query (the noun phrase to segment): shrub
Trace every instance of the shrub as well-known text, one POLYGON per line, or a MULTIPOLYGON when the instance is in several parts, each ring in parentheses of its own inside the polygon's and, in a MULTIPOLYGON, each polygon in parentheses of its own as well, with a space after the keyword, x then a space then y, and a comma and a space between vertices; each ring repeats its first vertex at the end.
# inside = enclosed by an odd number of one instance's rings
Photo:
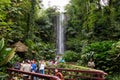
POLYGON ((84 48, 83 51, 82 55, 81 56, 82 60, 86 63, 87 62, 89 58, 94 58, 95 60, 96 68, 99 69, 103 70, 111 74, 111 73, 118 72, 120 71, 119 67, 120 65, 120 60, 119 62, 120 56, 119 57, 120 53, 120 49, 119 45, 120 47, 120 42, 116 42, 118 43, 111 41, 104 41, 100 42, 96 42, 92 43, 84 48))
POLYGON ((78 55, 76 52, 72 51, 66 51, 63 56, 63 59, 67 62, 75 62, 80 59, 79 53, 78 55))
POLYGON ((115 73, 115 74, 108 76, 107 76, 106 80, 120 80, 120 73, 115 73))
POLYGON ((71 50, 76 52, 79 53, 82 51, 82 47, 88 43, 88 41, 86 40, 82 40, 82 41, 79 39, 72 39, 68 40, 66 44, 67 46, 67 50, 71 50), (83 46, 83 44, 84 44, 84 45, 83 46))
POLYGON ((27 45, 29 48, 29 54, 28 53, 27 58, 29 56, 29 58, 38 59, 36 60, 42 59, 49 60, 50 59, 54 59, 55 55, 56 48, 55 50, 54 44, 49 43, 45 43, 41 41, 42 42, 32 42, 34 41, 27 39, 29 40, 26 40, 27 45), (30 53, 33 51, 35 51, 35 54, 31 55, 30 53))

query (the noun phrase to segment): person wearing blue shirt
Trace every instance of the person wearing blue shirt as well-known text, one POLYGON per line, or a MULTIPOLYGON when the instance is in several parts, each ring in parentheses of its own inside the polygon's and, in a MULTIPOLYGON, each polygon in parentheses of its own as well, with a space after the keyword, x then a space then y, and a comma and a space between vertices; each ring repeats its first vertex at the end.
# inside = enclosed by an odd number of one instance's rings
POLYGON ((31 68, 31 72, 36 72, 37 66, 35 62, 36 61, 32 61, 31 68))

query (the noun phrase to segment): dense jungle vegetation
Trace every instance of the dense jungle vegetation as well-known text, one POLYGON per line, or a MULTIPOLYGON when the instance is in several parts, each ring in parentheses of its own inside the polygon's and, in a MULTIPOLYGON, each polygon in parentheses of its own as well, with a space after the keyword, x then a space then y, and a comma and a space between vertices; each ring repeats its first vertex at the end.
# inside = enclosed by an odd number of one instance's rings
MULTIPOLYGON (((104 70, 106 72, 111 75, 114 74, 119 74, 120 70, 119 65, 120 67, 120 13, 120 0, 109 0, 107 4, 103 5, 100 2, 100 0, 70 0, 70 2, 65 8, 66 12, 65 13, 67 19, 64 24, 65 24, 65 34, 66 38, 65 42, 66 50, 63 56, 64 60, 68 62, 76 62, 80 64, 78 65, 82 65, 85 66, 90 58, 94 59, 96 65, 96 69, 104 70)), ((36 0, 0 0, 0 40, 1 38, 0 47, 0 63, 4 63, 2 59, 9 59, 5 57, 9 54, 9 50, 6 54, 5 52, 5 48, 8 48, 15 43, 19 41, 23 42, 27 47, 28 45, 28 51, 25 55, 25 56, 21 58, 17 53, 11 56, 11 61, 7 60, 5 63, 9 61, 9 63, 1 65, 0 66, 0 71, 4 70, 5 66, 13 64, 16 60, 20 60, 24 59, 28 57, 31 59, 35 58, 38 59, 45 59, 47 60, 54 59, 56 50, 55 47, 56 38, 55 27, 56 16, 60 13, 58 7, 56 6, 50 7, 47 9, 43 9, 42 5, 42 1, 36 0), (35 51, 35 54, 32 54, 32 51, 35 51), (3 47, 2 45, 4 41, 4 48, 3 47)), ((14 52, 14 49, 12 49, 12 52, 14 52)))

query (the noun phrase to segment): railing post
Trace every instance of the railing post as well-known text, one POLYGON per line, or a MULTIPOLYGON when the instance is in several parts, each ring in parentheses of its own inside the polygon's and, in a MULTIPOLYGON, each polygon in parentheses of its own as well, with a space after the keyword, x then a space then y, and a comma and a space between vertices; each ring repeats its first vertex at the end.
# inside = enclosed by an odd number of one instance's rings
POLYGON ((50 69, 48 69, 48 74, 50 74, 50 69))
POLYGON ((30 78, 31 76, 31 80, 33 80, 34 77, 31 75, 30 78))
POLYGON ((9 75, 8 80, 11 80, 12 78, 12 71, 10 74, 10 71, 7 71, 9 75))
POLYGON ((97 74, 97 78, 99 79, 96 80, 101 80, 98 78, 102 78, 101 75, 103 74, 97 74))

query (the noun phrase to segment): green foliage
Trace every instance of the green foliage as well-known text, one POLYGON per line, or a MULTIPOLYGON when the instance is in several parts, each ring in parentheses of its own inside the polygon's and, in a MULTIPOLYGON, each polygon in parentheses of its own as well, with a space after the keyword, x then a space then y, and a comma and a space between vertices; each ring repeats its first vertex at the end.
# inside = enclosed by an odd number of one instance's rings
MULTIPOLYGON (((90 70, 91 71, 92 70, 92 71, 99 71, 99 72, 104 72, 100 70, 96 70, 96 69, 91 69, 92 68, 84 67, 84 66, 77 66, 78 65, 68 64, 68 63, 59 63, 58 65, 53 65, 48 67, 52 67, 52 68, 64 68, 64 69, 71 69, 71 70, 88 70, 89 71, 90 70)), ((64 72, 63 70, 62 74, 65 75, 64 78, 73 78, 76 79, 76 76, 83 76, 84 75, 84 76, 93 76, 94 75, 84 74, 84 73, 82 74, 82 73, 71 73, 71 72, 64 72), (70 76, 70 75, 76 75, 76 76, 70 76), (69 76, 68 76, 69 75, 69 76)), ((47 73, 47 72, 46 72, 47 73)))
POLYGON ((5 73, 1 72, 0 73, 0 79, 2 80, 6 80, 9 75, 5 73))
POLYGON ((32 38, 33 40, 35 35, 36 37, 36 34, 34 33, 38 32, 35 24, 36 14, 36 13, 39 8, 38 3, 39 5, 38 0, 32 0, 34 1, 26 0, 5 0, 0 1, 1 6, 0 4, 0 32, 2 35, 1 34, 0 38, 5 37, 7 39, 12 43, 16 42, 20 40, 23 41, 27 38, 32 38))
POLYGON ((116 73, 107 77, 107 80, 120 80, 120 74, 118 73, 116 73))
POLYGON ((99 1, 100 0, 83 0, 85 1, 81 0, 70 0, 70 4, 67 5, 66 10, 67 12, 66 13, 68 17, 68 26, 66 32, 67 30, 67 36, 68 40, 70 38, 76 38, 76 36, 78 36, 82 38, 82 39, 95 40, 118 40, 120 35, 119 36, 120 32, 120 22, 119 24, 120 19, 118 19, 118 17, 120 14, 118 9, 120 8, 119 1, 117 0, 113 1, 109 1, 108 4, 109 5, 103 6, 101 5, 99 1), (108 34, 111 33, 111 35, 108 34), (73 33, 75 34, 70 34, 73 33))
POLYGON ((67 49, 68 50, 72 50, 76 52, 80 52, 82 50, 80 50, 82 46, 81 43, 81 41, 76 39, 69 39, 71 40, 67 41, 66 45, 68 46, 67 49))
POLYGON ((0 66, 2 66, 8 63, 13 57, 15 53, 16 48, 10 49, 12 48, 7 48, 5 47, 4 38, 2 38, 0 42, 0 46, 1 44, 0 49, 0 66))
POLYGON ((11 49, 13 50, 7 51, 7 47, 5 51, 6 52, 2 52, 7 54, 6 55, 2 54, 4 55, 0 56, 1 58, 2 56, 4 57, 0 59, 2 59, 0 62, 0 66, 7 64, 14 56, 16 48, 11 49))
POLYGON ((8 67, 13 67, 13 64, 17 62, 16 61, 22 62, 24 60, 16 54, 14 56, 10 61, 8 65, 10 66, 8 67))
POLYGON ((3 49, 5 45, 4 40, 4 39, 3 37, 0 41, 0 46, 1 44, 0 49, 1 52, 2 50, 3 49))
POLYGON ((29 55, 30 53, 33 59, 34 58, 36 59, 40 60, 38 59, 43 59, 47 60, 54 59, 55 55, 55 51, 56 51, 53 44, 41 42, 33 42, 33 41, 28 39, 27 41, 26 39, 26 43, 29 48, 29 53, 30 51, 29 55), (35 51, 36 52, 32 54, 34 55, 31 54, 33 52, 31 51, 35 51))
POLYGON ((96 42, 92 43, 89 45, 85 47, 86 48, 82 50, 86 52, 82 52, 84 53, 88 53, 88 51, 96 51, 96 53, 99 52, 100 53, 105 51, 110 50, 113 43, 113 41, 104 41, 100 42, 96 42))
POLYGON ((65 49, 81 53, 81 60, 77 61, 81 64, 83 63, 86 64, 90 58, 94 58, 95 59, 96 67, 97 69, 101 69, 106 71, 109 73, 119 72, 120 71, 119 66, 120 66, 119 57, 120 53, 119 50, 119 46, 120 28, 120 22, 119 24, 120 18, 119 19, 120 15, 120 1, 118 0, 109 0, 107 5, 106 6, 100 5, 102 4, 98 1, 100 0, 70 0, 70 5, 69 3, 66 7, 66 12, 68 19, 67 18, 68 25, 66 29, 66 36, 67 36, 66 40, 67 44, 67 48, 65 49), (84 41, 88 41, 86 43, 82 42, 84 41), (113 41, 110 41, 111 40, 113 41), (116 43, 117 42, 119 43, 116 43))
MULTIPOLYGON (((40 47, 39 51, 39 55, 40 55, 46 60, 54 59, 55 57, 55 53, 56 51, 53 44, 48 44, 42 43, 42 45, 39 45, 39 49, 40 47)), ((39 42, 39 44, 40 44, 40 43, 39 42)))
POLYGON ((66 43, 67 48, 66 46, 67 50, 71 50, 77 52, 77 53, 81 53, 83 47, 88 44, 88 41, 86 40, 81 40, 78 38, 71 38, 73 39, 69 39, 66 43))
POLYGON ((39 32, 36 34, 41 36, 39 37, 41 38, 43 42, 50 42, 54 43, 55 42, 54 38, 55 40, 55 30, 54 32, 56 25, 55 27, 56 23, 56 17, 58 13, 56 9, 57 8, 51 7, 45 10, 39 10, 38 12, 38 16, 35 22, 37 23, 39 32))
POLYGON ((8 66, 6 66, 7 64, 14 56, 16 48, 10 49, 12 48, 6 48, 6 46, 4 38, 3 37, 0 41, 0 79, 2 80, 6 80, 6 79, 8 76, 9 75, 5 73, 6 69, 8 66))
POLYGON ((73 51, 66 51, 63 56, 63 59, 67 62, 75 62, 80 59, 80 55, 73 51))
POLYGON ((95 72, 95 69, 87 68, 89 67, 79 66, 67 63, 60 63, 56 66, 52 66, 58 68, 60 68, 70 69, 77 70, 94 70, 95 72))
POLYGON ((119 62, 120 64, 119 60, 120 56, 119 58, 119 49, 120 51, 119 46, 120 45, 119 42, 115 43, 117 42, 109 41, 103 41, 101 42, 95 42, 87 46, 83 49, 83 54, 82 52, 81 57, 86 64, 90 58, 93 58, 95 60, 96 68, 99 69, 103 70, 111 74, 111 73, 118 72, 120 70, 119 67, 120 66, 119 62))
POLYGON ((8 7, 10 7, 11 1, 9 0, 1 0, 0 3, 0 32, 1 36, 0 34, 0 40, 2 37, 6 37, 7 36, 7 32, 11 31, 11 29, 9 25, 13 24, 10 20, 6 20, 7 18, 7 14, 9 11, 5 9, 8 7))

